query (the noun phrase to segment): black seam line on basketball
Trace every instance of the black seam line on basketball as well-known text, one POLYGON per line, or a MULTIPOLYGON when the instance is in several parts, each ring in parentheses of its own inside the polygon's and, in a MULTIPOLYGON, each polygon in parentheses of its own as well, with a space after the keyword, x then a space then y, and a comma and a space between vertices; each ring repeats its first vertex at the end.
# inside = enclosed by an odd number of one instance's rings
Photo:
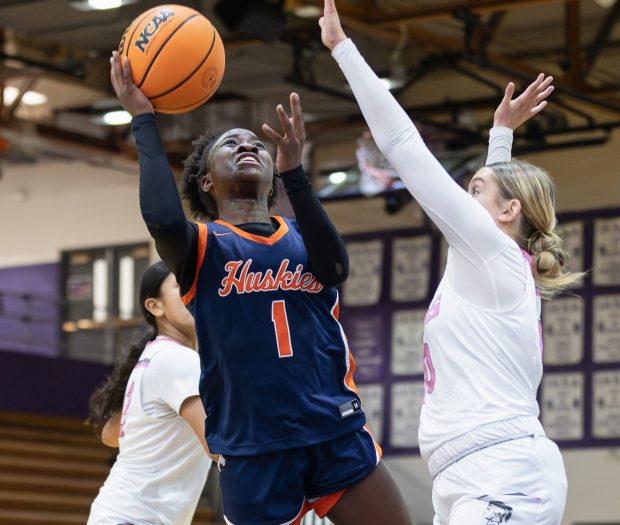
POLYGON ((221 79, 214 91, 207 95, 197 102, 185 106, 177 107, 169 107, 157 108, 156 111, 168 111, 173 110, 178 112, 180 111, 184 111, 188 110, 188 108, 192 110, 196 109, 207 101, 214 93, 219 87, 221 79))
POLYGON ((141 81, 136 87, 140 88, 146 80, 147 76, 156 60, 164 48, 177 31, 190 20, 198 15, 198 13, 191 15, 187 18, 178 26, 174 30, 166 39, 157 52, 153 58, 144 74, 144 75, 141 81))
POLYGON ((214 47, 216 41, 217 35, 215 28, 213 28, 213 39, 210 47, 205 56, 196 68, 184 79, 176 85, 162 93, 155 96, 148 98, 152 101, 156 99, 164 96, 175 90, 180 87, 185 83, 192 78, 195 73, 199 70, 209 57, 214 47))
MULTIPOLYGON (((196 109, 206 102, 214 93, 210 93, 197 102, 185 106, 177 107, 169 107, 159 108, 155 111, 161 110, 162 111, 168 111, 172 110, 177 111, 183 111, 196 109)), ((218 85, 217 87, 219 87, 219 83, 218 85)))
POLYGON ((125 56, 129 56, 129 50, 131 46, 131 43, 138 28, 143 21, 149 14, 152 10, 148 10, 140 20, 138 20, 129 40, 126 44, 125 52, 125 56))

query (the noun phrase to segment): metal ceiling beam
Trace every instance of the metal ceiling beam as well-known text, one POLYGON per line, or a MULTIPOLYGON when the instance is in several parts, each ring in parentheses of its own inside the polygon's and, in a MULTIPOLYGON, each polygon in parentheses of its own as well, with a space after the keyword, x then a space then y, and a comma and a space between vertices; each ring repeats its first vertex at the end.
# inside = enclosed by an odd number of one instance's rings
POLYGON ((37 125, 33 128, 29 121, 17 120, 18 126, 11 129, 4 129, 3 134, 11 143, 19 145, 23 144, 36 151, 48 155, 55 155, 79 160, 96 165, 105 166, 135 176, 138 172, 135 150, 121 150, 110 140, 95 139, 91 137, 76 133, 72 133, 50 126, 37 125))
POLYGON ((23 68, 21 69, 7 66, 2 64, 0 60, 0 84, 4 82, 9 79, 19 77, 30 76, 36 73, 40 73, 40 70, 33 68, 23 68))
MULTIPOLYGON (((499 99, 495 96, 491 97, 483 97, 472 99, 459 101, 455 100, 447 100, 442 102, 404 108, 408 115, 417 122, 436 122, 429 119, 434 116, 446 116, 450 117, 456 112, 464 108, 476 110, 487 110, 492 111, 496 106, 499 99)), ((342 117, 338 117, 306 123, 306 130, 309 136, 314 135, 320 135, 333 129, 354 128, 366 125, 362 115, 359 112, 352 115, 342 117)))
MULTIPOLYGON (((493 54, 481 56, 466 53, 464 49, 464 42, 458 39, 448 38, 418 26, 410 29, 408 35, 411 40, 445 52, 457 54, 464 60, 476 65, 482 69, 491 69, 510 77, 525 80, 532 80, 541 72, 539 68, 534 68, 518 60, 501 55, 493 54)), ((616 114, 620 112, 620 100, 614 97, 604 100, 587 94, 593 88, 581 81, 576 85, 568 79, 556 78, 554 84, 557 90, 577 99, 604 110, 616 114)), ((347 16, 343 21, 349 28, 374 37, 387 43, 394 44, 400 37, 399 32, 380 26, 373 25, 352 17, 347 16)), ((499 5, 499 1, 494 3, 499 5)))
MULTIPOLYGON (((528 51, 526 50, 520 50, 506 55, 507 57, 515 59, 517 58, 527 60, 525 59, 539 58, 541 55, 549 58, 555 60, 558 55, 566 55, 565 45, 560 47, 539 48, 528 51)), ((620 48, 620 40, 616 39, 617 40, 609 40, 602 45, 601 50, 608 49, 613 49, 620 48)), ((588 68, 588 64, 584 63, 584 67, 588 68)), ((587 57, 587 51, 586 54, 586 61, 587 57)))
MULTIPOLYGON (((483 97, 466 100, 456 101, 449 101, 405 108, 406 113, 416 122, 458 133, 462 129, 441 121, 433 120, 433 117, 442 116, 450 116, 455 112, 464 108, 476 110, 487 110, 492 112, 498 102, 498 97, 483 97)), ((309 137, 320 136, 337 129, 365 127, 366 123, 362 115, 358 113, 351 115, 320 120, 306 123, 306 130, 309 137)), ((555 130, 545 130, 545 135, 552 136, 559 136, 600 131, 608 132, 620 127, 620 120, 617 119, 613 121, 599 122, 591 121, 584 125, 555 130)), ((472 137, 481 137, 480 133, 468 129, 472 137)), ((516 139, 526 137, 522 132, 515 136, 516 139)))
POLYGON ((42 3, 47 0, 0 0, 0 9, 16 7, 21 7, 27 4, 42 3))
POLYGON ((560 3, 565 0, 471 0, 467 1, 455 1, 444 3, 436 7, 419 9, 406 13, 402 13, 396 16, 390 16, 375 18, 377 24, 383 27, 398 25, 405 23, 428 22, 446 18, 451 18, 456 10, 463 9, 467 9, 478 14, 482 14, 528 7, 546 4, 560 3))
MULTIPOLYGON (((504 91, 504 87, 475 72, 455 61, 452 67, 456 71, 486 86, 496 91, 497 95, 497 99, 496 104, 502 98, 504 91)), ((588 125, 594 124, 595 120, 591 115, 565 102, 559 97, 554 97, 552 103, 553 105, 561 108, 569 112, 586 121, 588 125)))
POLYGON ((13 119, 14 116, 17 109, 21 103, 24 96, 28 91, 32 89, 37 82, 39 78, 40 74, 35 73, 30 75, 27 77, 18 94, 11 104, 6 110, 5 114, 3 116, 3 120, 9 121, 13 119))
POLYGON ((616 24, 620 18, 620 0, 616 0, 616 3, 611 7, 598 32, 586 53, 584 76, 586 77, 596 62, 603 48, 609 43, 609 39, 616 24))
POLYGON ((581 82, 582 74, 581 45, 581 35, 580 4, 580 0, 570 0, 565 3, 565 41, 567 53, 566 58, 566 78, 572 85, 576 85, 581 82))
POLYGON ((80 68, 59 66, 49 62, 44 62, 17 55, 7 54, 0 50, 0 62, 7 60, 13 60, 46 72, 64 75, 79 78, 84 78, 84 71, 80 68))
MULTIPOLYGON (((417 122, 423 121, 427 123, 436 121, 430 120, 434 117, 449 116, 464 108, 477 111, 486 110, 491 112, 496 108, 499 99, 495 97, 480 97, 471 99, 457 101, 447 100, 443 102, 404 108, 408 115, 417 122)), ((352 115, 321 120, 306 123, 306 130, 309 136, 316 136, 336 129, 365 127, 365 120, 361 114, 357 113, 352 115)), ((574 126, 564 130, 546 131, 545 134, 556 135, 590 132, 598 130, 609 131, 616 128, 620 128, 620 120, 599 123, 589 119, 587 124, 580 126, 574 126)), ((554 99, 553 103, 555 106, 558 99, 554 99)))
MULTIPOLYGON (((341 18, 345 30, 352 30, 359 33, 389 45, 395 45, 401 38, 401 33, 394 27, 382 27, 374 24, 370 24, 359 18, 347 15, 342 15, 341 18)), ((408 39, 414 42, 424 44, 434 48, 438 50, 450 52, 462 52, 463 48, 463 41, 460 39, 450 38, 437 34, 422 27, 416 27, 415 30, 409 29, 407 35, 408 39)))
MULTIPOLYGON (((506 75, 512 78, 519 78, 526 81, 532 80, 538 73, 531 74, 536 70, 529 69, 517 62, 504 59, 497 60, 491 56, 485 60, 481 60, 477 57, 471 57, 463 56, 463 59, 473 62, 483 69, 490 69, 506 75)), ((555 79, 554 84, 558 93, 563 93, 571 97, 599 108, 616 114, 620 114, 620 102, 616 99, 603 100, 599 97, 594 97, 579 89, 574 88, 563 79, 555 79)))
POLYGON ((505 86, 501 86, 495 82, 492 81, 479 74, 475 71, 473 71, 468 68, 464 67, 455 60, 451 66, 454 70, 463 75, 491 89, 496 92, 497 99, 498 101, 502 99, 504 92, 505 86))
POLYGON ((491 14, 487 23, 481 32, 478 44, 478 52, 482 55, 486 54, 487 51, 494 38, 501 23, 505 17, 507 11, 496 11, 491 14))

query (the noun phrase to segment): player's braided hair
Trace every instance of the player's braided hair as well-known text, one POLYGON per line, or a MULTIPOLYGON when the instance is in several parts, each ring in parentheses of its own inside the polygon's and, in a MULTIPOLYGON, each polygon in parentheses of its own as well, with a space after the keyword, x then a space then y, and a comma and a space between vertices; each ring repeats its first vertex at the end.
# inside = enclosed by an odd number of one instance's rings
POLYGON ((521 202, 522 215, 519 223, 518 240, 519 245, 532 255, 534 276, 543 298, 549 298, 577 283, 583 278, 584 274, 579 272, 572 272, 567 269, 568 255, 562 245, 562 239, 557 230, 557 220, 555 214, 555 186, 549 174, 543 169, 524 161, 514 160, 508 162, 500 162, 487 166, 493 171, 502 199, 517 199, 521 202))
POLYGON ((99 438, 107 421, 113 416, 122 410, 126 387, 131 373, 139 359, 147 343, 155 339, 158 334, 157 322, 152 313, 147 310, 144 304, 147 299, 159 297, 161 285, 171 272, 163 262, 159 261, 148 268, 142 279, 140 289, 140 301, 142 313, 150 328, 147 334, 139 341, 130 347, 124 359, 114 369, 105 381, 91 396, 89 402, 90 411, 87 423, 92 425, 99 438))
MULTIPOLYGON (((224 132, 223 130, 208 130, 206 134, 193 141, 194 151, 185 159, 181 191, 189 206, 191 214, 195 219, 209 221, 217 219, 219 215, 216 203, 212 195, 202 189, 201 180, 211 162, 213 145, 224 132)), ((277 187, 275 177, 267 203, 270 208, 275 203, 277 196, 277 187)))

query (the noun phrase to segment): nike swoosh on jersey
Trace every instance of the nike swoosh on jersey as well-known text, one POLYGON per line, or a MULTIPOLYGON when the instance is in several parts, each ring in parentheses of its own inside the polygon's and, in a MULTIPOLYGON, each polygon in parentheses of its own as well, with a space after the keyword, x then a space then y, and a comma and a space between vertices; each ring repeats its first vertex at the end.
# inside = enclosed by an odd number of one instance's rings
POLYGON ((216 236, 220 236, 231 235, 232 232, 223 232, 225 233, 214 232, 215 237, 216 236))

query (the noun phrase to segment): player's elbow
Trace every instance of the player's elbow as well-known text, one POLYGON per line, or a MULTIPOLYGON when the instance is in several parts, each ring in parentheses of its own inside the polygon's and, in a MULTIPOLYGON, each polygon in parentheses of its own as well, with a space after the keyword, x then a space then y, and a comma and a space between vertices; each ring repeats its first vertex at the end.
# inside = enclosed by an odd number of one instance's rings
POLYGON ((375 137, 377 144, 379 148, 388 160, 394 155, 398 155, 401 150, 410 150, 415 149, 422 140, 420 135, 413 123, 409 122, 407 125, 399 129, 395 130, 390 134, 385 137, 375 137))
POLYGON ((343 262, 337 263, 336 267, 335 278, 335 282, 331 286, 337 287, 343 285, 346 281, 348 277, 349 273, 349 266, 348 260, 343 262))
POLYGON ((101 439, 104 445, 114 448, 119 448, 119 443, 118 438, 119 428, 118 423, 121 421, 116 421, 117 418, 113 418, 104 425, 101 434, 101 439))
POLYGON ((348 277, 349 269, 348 260, 337 261, 332 267, 325 270, 316 276, 320 283, 324 286, 329 288, 334 287, 338 287, 344 284, 348 277))

